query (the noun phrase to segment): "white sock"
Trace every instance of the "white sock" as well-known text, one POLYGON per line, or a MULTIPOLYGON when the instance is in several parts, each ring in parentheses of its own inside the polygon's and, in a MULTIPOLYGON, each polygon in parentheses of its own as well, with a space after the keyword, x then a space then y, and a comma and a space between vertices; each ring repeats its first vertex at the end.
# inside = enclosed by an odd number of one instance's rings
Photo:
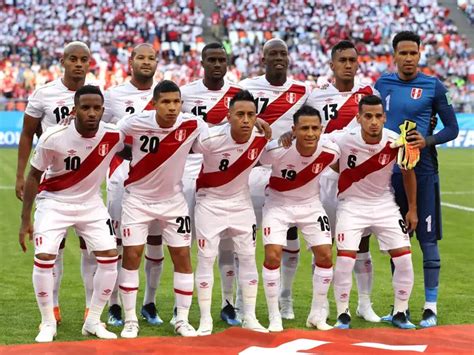
POLYGON ((347 256, 340 256, 338 255, 336 259, 336 264, 334 272, 334 291, 337 308, 337 313, 338 317, 341 313, 347 312, 346 311, 349 307, 349 299, 352 286, 352 272, 354 267, 355 261, 355 257, 347 256))
MULTIPOLYGON (((236 285, 236 292, 235 307, 239 312, 240 314, 243 310, 243 300, 242 291, 240 285, 240 281, 238 281, 236 285)), ((240 267, 239 266, 239 261, 238 256, 235 252, 234 255, 234 265, 235 277, 239 280, 240 280, 239 271, 240 267)))
POLYGON ((354 269, 355 277, 357 285, 358 291, 358 302, 359 306, 371 306, 371 302, 370 298, 372 290, 373 282, 373 270, 371 256, 370 251, 365 253, 357 253, 356 258, 354 269))
POLYGON ((235 275, 234 266, 234 261, 233 244, 232 239, 229 238, 221 240, 219 245, 218 264, 219 269, 221 276, 221 283, 222 301, 221 308, 223 308, 227 305, 227 301, 233 305, 233 296, 235 275))
POLYGON ((428 309, 432 310, 436 315, 437 313, 437 302, 425 302, 423 309, 428 309))
POLYGON ((155 303, 156 296, 156 292, 159 285, 162 273, 164 256, 163 253, 163 245, 154 245, 146 244, 145 261, 145 265, 146 285, 144 298, 143 305, 151 303, 155 303))
POLYGON ((86 319, 86 323, 91 324, 96 324, 100 322, 100 317, 105 306, 110 297, 111 294, 117 280, 117 264, 118 256, 113 257, 97 257, 97 269, 93 281, 93 292, 90 305, 89 306, 89 311, 86 319))
POLYGON ((321 310, 325 307, 327 300, 328 291, 332 281, 333 277, 333 267, 327 268, 320 267, 316 265, 314 269, 313 278, 313 293, 311 310, 321 310))
POLYGON ((91 252, 90 255, 86 249, 81 249, 81 274, 84 286, 85 292, 86 308, 89 308, 93 292, 94 286, 94 276, 96 272, 97 268, 97 263, 95 255, 91 252))
POLYGON ((136 314, 136 302, 139 284, 139 270, 128 270, 122 267, 119 272, 119 291, 121 296, 123 308, 124 308, 125 321, 138 321, 136 314))
POLYGON ((54 281, 53 274, 53 269, 55 262, 54 260, 48 261, 40 260, 35 257, 34 259, 33 276, 32 274, 34 288, 37 302, 41 315, 41 323, 49 323, 55 324, 56 322, 54 315, 53 294, 54 281))
POLYGON ((118 281, 120 278, 120 271, 122 266, 123 250, 123 246, 121 245, 117 245, 118 257, 117 266, 117 270, 118 274, 117 281, 115 284, 114 288, 109 300, 109 306, 115 305, 119 305, 121 304, 118 290, 119 286, 119 282, 118 281))
POLYGON ((262 270, 262 276, 264 288, 265 295, 268 309, 269 317, 276 315, 280 313, 278 299, 279 301, 280 281, 280 267, 275 268, 271 269, 266 267, 264 263, 262 270))
POLYGON ((287 240, 287 246, 283 248, 281 270, 281 289, 280 298, 292 298, 292 289, 293 283, 296 273, 300 255, 299 253, 300 249, 300 243, 298 238, 294 240, 287 240))
POLYGON ((193 289, 193 274, 186 274, 182 273, 174 272, 174 288, 176 304, 177 312, 176 321, 183 320, 188 322, 188 316, 192 301, 193 289))
POLYGON ((397 314, 399 312, 405 312, 408 308, 408 304, 409 300, 412 290, 414 282, 414 274, 412 262, 411 252, 395 257, 392 257, 392 260, 395 266, 395 270, 392 279, 392 283, 394 291, 395 298, 394 303, 394 310, 393 314, 397 314))
POLYGON ((64 247, 63 249, 59 249, 55 261, 53 269, 54 284, 53 289, 53 301, 54 307, 58 307, 59 305, 59 295, 61 282, 63 274, 63 265, 64 247))
POLYGON ((243 255, 239 254, 239 279, 240 287, 242 290, 243 310, 244 318, 255 318, 255 312, 256 302, 258 287, 258 274, 254 255, 243 255))
POLYGON ((196 271, 195 276, 195 281, 197 290, 198 300, 200 311, 200 315, 201 319, 206 319, 211 318, 212 290, 213 289, 214 277, 213 272, 215 257, 204 257, 198 255, 198 259, 196 271))

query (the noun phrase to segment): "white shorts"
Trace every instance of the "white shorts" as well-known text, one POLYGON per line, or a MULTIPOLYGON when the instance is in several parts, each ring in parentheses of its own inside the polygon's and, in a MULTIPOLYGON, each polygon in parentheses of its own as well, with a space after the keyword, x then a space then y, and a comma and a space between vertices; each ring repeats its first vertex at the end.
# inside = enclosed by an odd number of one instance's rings
POLYGON ((84 239, 88 252, 97 251, 102 251, 116 249, 116 244, 112 222, 106 208, 100 199, 81 204, 77 203, 66 203, 51 199, 37 199, 34 217, 34 234, 35 254, 45 253, 57 255, 60 244, 67 232, 67 227, 74 227, 77 235, 80 235, 84 239))
POLYGON ((340 201, 338 205, 336 224, 336 240, 338 250, 358 250, 361 238, 367 230, 372 231, 378 239, 380 250, 385 251, 410 246, 409 236, 406 232, 405 224, 398 207, 394 200, 387 199, 379 204, 368 205, 365 203, 350 201, 340 201))
POLYGON ((191 223, 186 202, 182 193, 179 193, 170 199, 154 203, 143 202, 140 198, 125 192, 123 202, 122 225, 122 242, 124 246, 145 245, 148 235, 162 235, 164 244, 173 247, 185 247, 190 246, 191 240, 191 223), (159 228, 158 234, 151 234, 150 228, 154 222, 159 228))
POLYGON ((250 193, 254 210, 256 216, 257 226, 262 226, 262 210, 265 200, 265 188, 268 184, 271 173, 271 169, 268 167, 259 166, 252 169, 249 176, 249 181, 250 193))
POLYGON ((262 227, 263 241, 264 245, 271 244, 287 246, 287 230, 291 227, 295 226, 301 230, 308 248, 321 245, 332 244, 329 220, 321 204, 317 202, 299 205, 287 205, 273 201, 269 201, 263 208, 263 218, 262 227))
POLYGON ((196 238, 198 242, 198 255, 206 257, 215 257, 218 253, 218 249, 221 238, 231 238, 234 246, 234 250, 237 254, 246 255, 255 255, 256 237, 256 223, 255 216, 250 198, 244 199, 240 198, 235 200, 230 200, 198 197, 195 208, 195 218, 196 238))
MULTIPOLYGON (((115 229, 116 237, 120 240, 122 237, 122 231, 121 224, 122 212, 123 198, 125 190, 124 185, 124 181, 128 176, 129 166, 128 162, 123 162, 114 172, 111 178, 107 182, 107 208, 113 223, 115 229)), ((161 229, 158 222, 150 222, 149 235, 156 236, 161 235, 161 229)))

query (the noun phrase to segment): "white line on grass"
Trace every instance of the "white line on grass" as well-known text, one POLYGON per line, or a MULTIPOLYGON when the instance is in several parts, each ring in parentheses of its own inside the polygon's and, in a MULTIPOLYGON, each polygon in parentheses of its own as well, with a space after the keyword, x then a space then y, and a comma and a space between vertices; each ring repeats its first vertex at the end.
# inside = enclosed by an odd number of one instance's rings
POLYGON ((461 195, 470 194, 474 194, 474 191, 472 190, 470 191, 442 191, 441 194, 444 195, 461 195))
POLYGON ((442 207, 443 206, 452 208, 461 210, 470 212, 474 212, 474 208, 460 205, 443 202, 441 202, 442 207))

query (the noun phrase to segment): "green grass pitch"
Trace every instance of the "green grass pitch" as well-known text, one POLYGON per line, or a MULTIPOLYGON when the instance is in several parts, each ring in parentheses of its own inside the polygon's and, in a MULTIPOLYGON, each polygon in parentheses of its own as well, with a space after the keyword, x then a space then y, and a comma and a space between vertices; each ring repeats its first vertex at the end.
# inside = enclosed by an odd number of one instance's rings
MULTIPOLYGON (((36 335, 40 318, 33 291, 31 278, 33 259, 33 247, 30 243, 28 253, 23 254, 18 243, 18 233, 21 205, 14 195, 14 187, 17 149, 1 149, 0 154, 0 165, 2 169, 0 176, 0 231, 1 245, 0 249, 1 271, 0 314, 0 344, 32 343, 36 335)), ((472 323, 470 316, 474 299, 472 291, 474 243, 474 212, 450 207, 443 207, 444 239, 440 242, 442 263, 439 306, 439 323, 443 325, 472 323)), ((65 270, 60 293, 60 299, 63 321, 58 330, 57 341, 79 340, 84 338, 80 334, 84 309, 84 293, 80 276, 80 255, 77 238, 69 236, 64 257, 65 270)), ((440 150, 442 202, 474 209, 474 150, 452 150, 440 150)), ((296 321, 284 321, 284 328, 304 328, 311 301, 311 255, 303 250, 294 289, 296 321)), ((172 269, 170 258, 166 255, 163 278, 157 297, 157 305, 160 315, 165 321, 164 325, 157 327, 151 326, 140 320, 141 336, 154 336, 173 335, 173 328, 168 324, 173 308, 172 269)), ((375 275, 373 295, 374 310, 380 315, 386 314, 393 300, 388 256, 378 253, 375 238, 371 238, 375 275)), ((418 243, 414 240, 413 257, 415 268, 415 284, 410 304, 413 321, 419 322, 424 299, 421 254, 418 243)), ((214 329, 218 332, 227 328, 219 318, 220 296, 220 282, 216 280, 214 291, 214 305, 213 309, 214 329)), ((263 290, 260 282, 257 309, 257 316, 264 325, 268 325, 266 305, 263 290)), ((355 315, 356 296, 354 292, 352 299, 353 328, 384 327, 389 325, 374 325, 358 319, 355 315)), ((191 323, 197 328, 199 321, 198 301, 194 298, 190 316, 191 323)), ((335 309, 332 287, 330 291, 331 310, 330 323, 334 323, 335 309)), ((140 306, 143 295, 144 276, 142 271, 138 302, 140 306)), ((257 252, 259 271, 262 264, 262 246, 260 241, 257 252)), ((195 263, 195 249, 193 249, 193 258, 195 263)), ((215 276, 219 274, 216 267, 215 276)))

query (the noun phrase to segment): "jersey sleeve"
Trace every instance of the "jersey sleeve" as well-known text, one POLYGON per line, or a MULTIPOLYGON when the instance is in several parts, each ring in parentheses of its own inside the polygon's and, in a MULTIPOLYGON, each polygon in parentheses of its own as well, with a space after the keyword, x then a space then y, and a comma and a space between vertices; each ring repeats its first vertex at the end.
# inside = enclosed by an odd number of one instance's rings
POLYGON ((260 164, 263 165, 270 165, 274 162, 275 158, 275 151, 280 147, 279 142, 275 140, 268 143, 267 144, 259 160, 260 164))
POLYGON ((209 128, 205 122, 198 118, 197 121, 199 134, 197 138, 194 142, 192 147, 192 151, 195 153, 199 153, 203 154, 207 149, 209 144, 209 134, 210 136, 209 128))
POLYGON ((335 143, 329 140, 325 142, 324 147, 328 150, 335 155, 335 156, 331 164, 335 163, 340 157, 341 153, 339 146, 335 143))
POLYGON ((32 117, 37 118, 39 119, 43 117, 45 109, 44 108, 44 103, 41 97, 41 94, 37 91, 35 91, 28 99, 28 103, 24 113, 32 117))
POLYGON ((50 135, 43 134, 40 138, 36 146, 32 157, 30 163, 34 168, 40 171, 44 171, 51 165, 53 153, 52 140, 46 138, 50 135))
POLYGON ((106 123, 117 123, 118 120, 114 118, 114 117, 111 105, 112 104, 111 95, 109 90, 107 90, 104 94, 104 112, 102 117, 102 121, 106 123))
POLYGON ((132 125, 133 118, 132 117, 128 117, 127 119, 120 120, 117 122, 117 126, 120 131, 123 135, 128 136, 132 135, 133 132, 132 125))
POLYGON ((426 137, 426 145, 431 146, 448 142, 456 138, 459 132, 459 129, 457 121, 448 91, 440 81, 436 78, 435 94, 433 102, 433 110, 434 114, 438 114, 444 126, 444 128, 434 135, 426 137))

